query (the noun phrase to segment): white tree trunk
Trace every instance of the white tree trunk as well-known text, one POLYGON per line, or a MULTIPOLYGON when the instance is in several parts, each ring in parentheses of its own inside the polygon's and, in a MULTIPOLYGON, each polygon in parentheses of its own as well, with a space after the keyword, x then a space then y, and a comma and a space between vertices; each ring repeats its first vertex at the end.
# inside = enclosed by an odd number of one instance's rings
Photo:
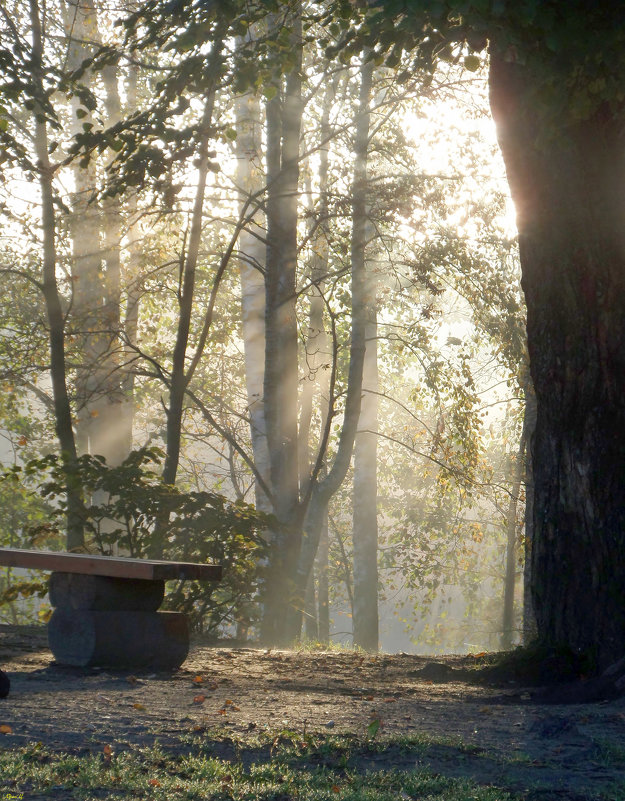
MULTIPOLYGON (((260 105, 256 96, 250 93, 238 99, 236 104, 237 156, 236 180, 240 201, 240 213, 249 219, 239 235, 239 247, 238 251, 241 294, 242 327, 245 367, 245 375, 253 459, 258 471, 268 484, 270 471, 264 412, 265 306, 265 294, 264 271, 266 254, 264 220, 258 201, 265 182, 261 151, 261 120, 260 105)), ((255 490, 256 509, 270 511, 272 505, 256 481, 255 490)))

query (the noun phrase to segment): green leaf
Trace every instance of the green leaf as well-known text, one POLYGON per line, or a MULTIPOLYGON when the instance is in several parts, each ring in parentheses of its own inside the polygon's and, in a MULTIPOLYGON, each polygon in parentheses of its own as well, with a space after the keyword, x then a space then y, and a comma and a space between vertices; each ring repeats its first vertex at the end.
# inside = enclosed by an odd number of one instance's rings
POLYGON ((464 67, 468 70, 472 72, 477 71, 480 67, 482 62, 480 58, 476 55, 469 55, 464 58, 464 67))
POLYGON ((273 85, 270 85, 263 87, 262 92, 263 96, 269 101, 273 99, 277 94, 277 87, 273 85))

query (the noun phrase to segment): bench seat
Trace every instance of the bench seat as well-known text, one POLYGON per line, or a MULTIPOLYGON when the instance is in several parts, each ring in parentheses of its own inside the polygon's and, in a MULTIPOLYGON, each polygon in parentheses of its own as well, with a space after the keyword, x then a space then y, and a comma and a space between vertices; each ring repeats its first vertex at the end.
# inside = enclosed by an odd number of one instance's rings
POLYGON ((48 624, 48 642, 58 664, 78 666, 96 666, 129 669, 173 670, 180 666, 187 657, 189 646, 189 628, 187 616, 178 612, 157 612, 164 596, 164 585, 167 580, 219 581, 223 575, 221 565, 180 562, 8 548, 0 548, 0 565, 52 571, 49 590, 50 604, 55 607, 48 624))

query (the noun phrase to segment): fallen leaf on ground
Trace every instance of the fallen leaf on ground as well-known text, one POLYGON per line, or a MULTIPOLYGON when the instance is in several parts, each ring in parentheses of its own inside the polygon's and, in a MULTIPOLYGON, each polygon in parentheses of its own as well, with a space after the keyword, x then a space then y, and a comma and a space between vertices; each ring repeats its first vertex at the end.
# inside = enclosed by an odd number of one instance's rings
POLYGON ((161 785, 160 781, 156 779, 150 779, 148 782, 149 785, 152 786, 156 787, 160 787, 161 785))
POLYGON ((12 727, 6 724, 2 724, 4 725, 0 725, 0 733, 7 734, 9 734, 13 732, 12 727))
POLYGON ((202 694, 198 695, 196 695, 193 699, 193 703, 196 704, 202 704, 206 700, 206 696, 202 694))
POLYGON ((134 703, 133 706, 134 709, 141 711, 145 711, 146 707, 143 704, 139 703, 134 703))
POLYGON ((201 684, 204 682, 204 678, 200 675, 198 675, 194 677, 192 681, 196 684, 201 684))
POLYGON ((131 684, 135 685, 138 681, 137 677, 133 675, 130 675, 126 677, 126 681, 131 684))

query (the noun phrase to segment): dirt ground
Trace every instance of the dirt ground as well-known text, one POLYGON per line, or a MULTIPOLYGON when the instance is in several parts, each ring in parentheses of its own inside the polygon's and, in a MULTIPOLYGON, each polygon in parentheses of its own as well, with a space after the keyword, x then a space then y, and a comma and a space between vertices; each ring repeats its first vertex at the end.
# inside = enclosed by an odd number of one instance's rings
POLYGON ((99 752, 106 744, 117 750, 159 743, 165 749, 184 750, 186 735, 207 736, 216 729, 243 738, 260 730, 310 732, 350 732, 365 737, 372 719, 382 722, 378 737, 391 740, 402 735, 420 735, 435 739, 418 760, 397 746, 370 756, 361 769, 397 768, 430 770, 445 776, 464 776, 536 799, 598 799, 625 800, 625 699, 592 704, 542 705, 535 690, 511 682, 487 686, 477 681, 474 657, 436 656, 439 667, 431 667, 433 658, 401 654, 369 656, 350 652, 319 652, 216 648, 196 641, 184 666, 174 673, 146 674, 56 666, 46 644, 45 628, 0 626, 0 665, 11 677, 10 697, 0 701, 0 726, 10 727, 11 733, 0 734, 1 749, 17 748, 34 741, 53 749, 78 753, 99 752))

